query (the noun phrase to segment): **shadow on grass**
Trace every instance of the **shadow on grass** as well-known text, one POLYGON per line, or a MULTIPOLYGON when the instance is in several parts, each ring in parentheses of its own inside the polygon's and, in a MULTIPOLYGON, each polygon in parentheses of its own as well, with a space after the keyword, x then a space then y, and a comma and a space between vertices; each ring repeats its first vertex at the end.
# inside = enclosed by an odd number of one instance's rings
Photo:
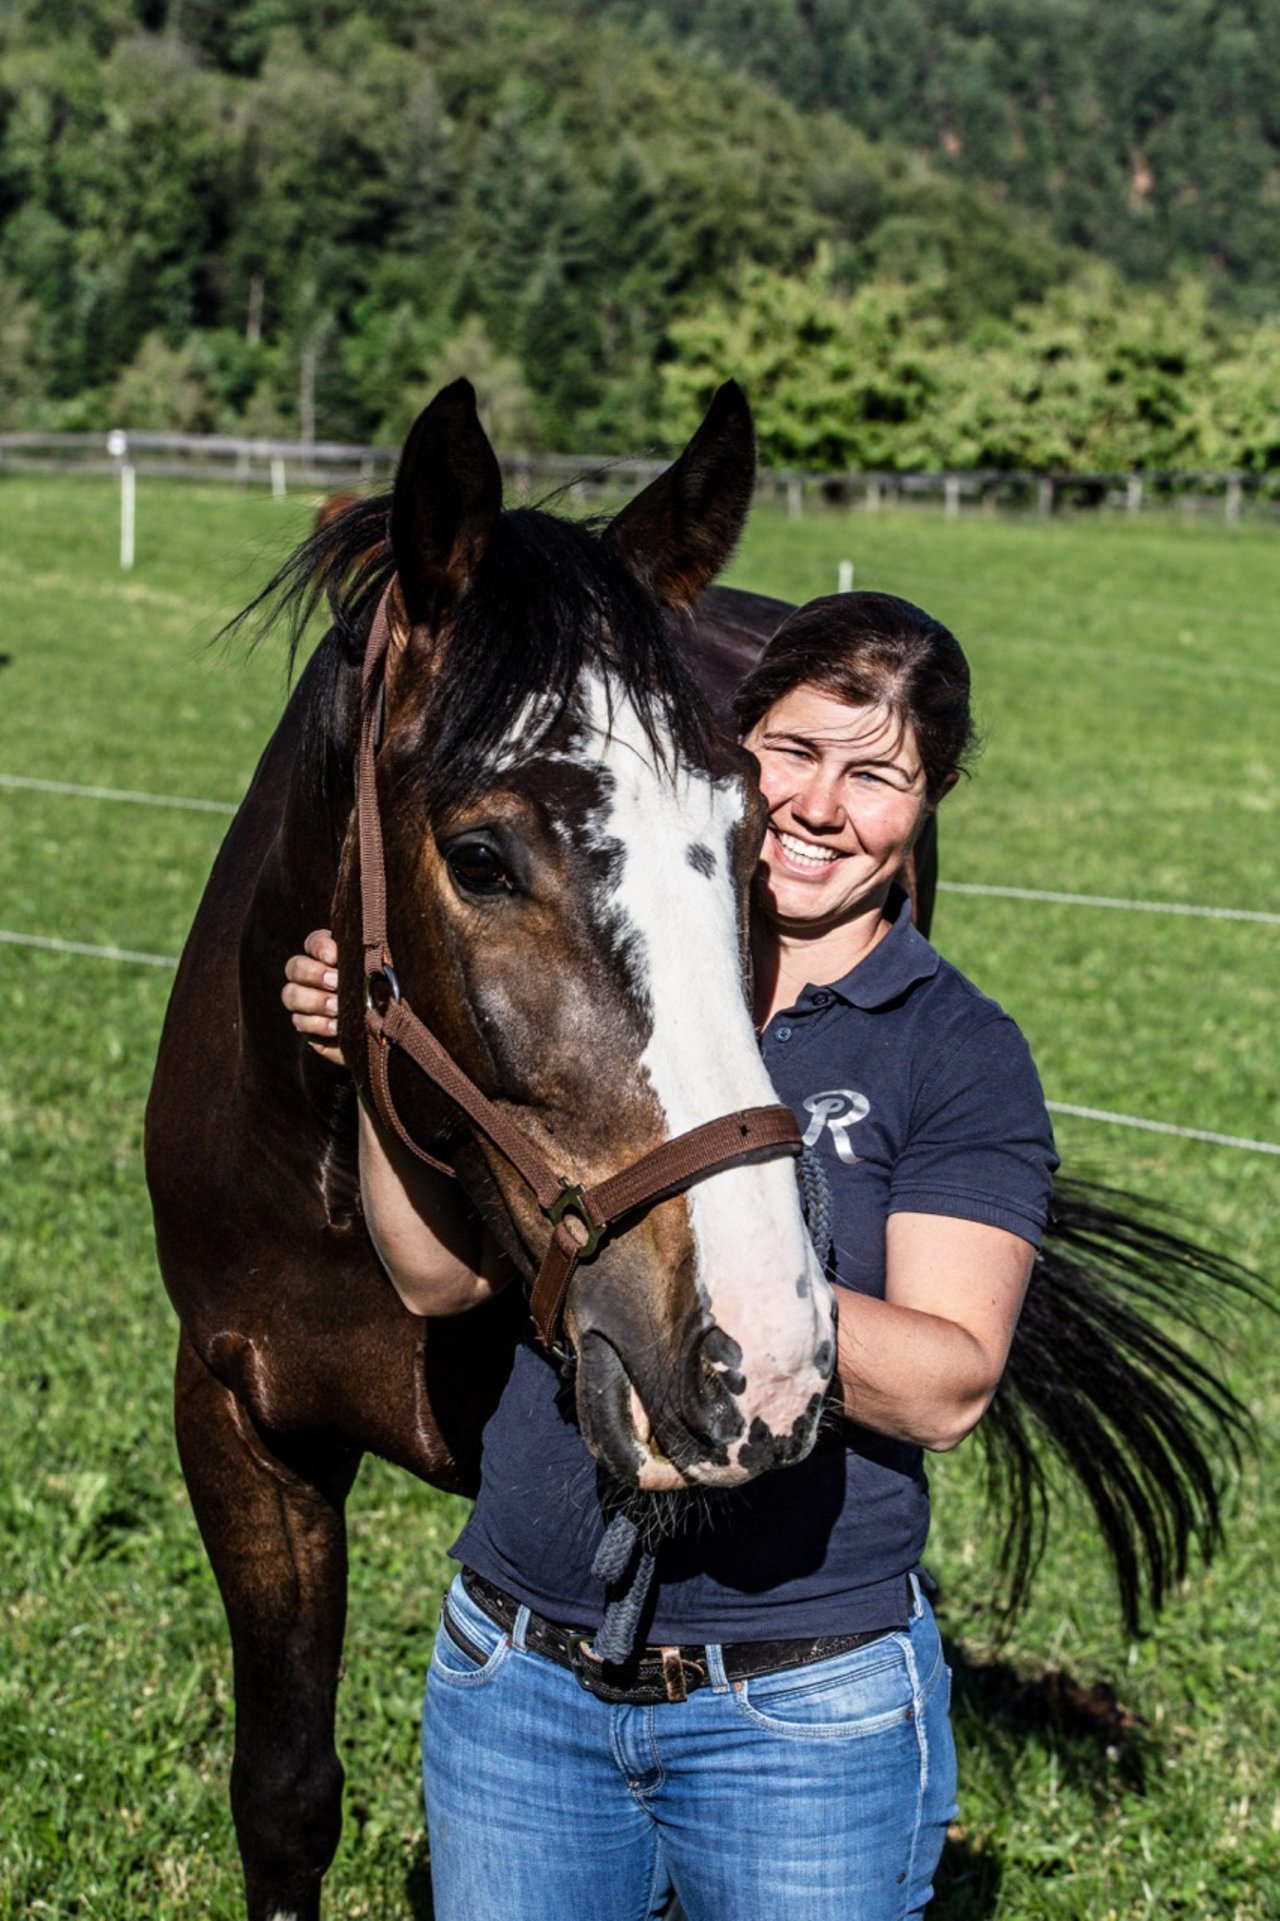
MULTIPOLYGON (((949 1643, 946 1649, 953 1676, 952 1715, 957 1734, 983 1751, 1009 1785, 1011 1796, 1030 1745, 1053 1757, 1059 1778, 1087 1792, 1101 1809, 1121 1793, 1143 1793, 1157 1755, 1157 1746, 1144 1722, 1121 1702, 1106 1681, 1083 1682, 1062 1668, 1023 1671, 1002 1660, 972 1661, 962 1647, 949 1643)), ((929 1912, 930 1921, 989 1921, 997 1909, 1004 1875, 1000 1846, 992 1838, 956 1833, 946 1843, 929 1912)))
POLYGON ((952 1721, 963 1727, 998 1761, 1015 1766, 1023 1748, 1032 1741, 1055 1756, 1061 1778, 1102 1800, 1110 1800, 1116 1792, 1141 1793, 1145 1789, 1157 1747, 1146 1724, 1121 1702, 1112 1686, 1104 1681, 1082 1682, 1066 1670, 1052 1668, 1025 1672, 1002 1660, 971 1661, 963 1648, 949 1644, 946 1651, 953 1675, 952 1721))
POLYGON ((405 1878, 405 1893, 412 1921, 434 1921, 434 1908, 432 1894, 429 1861, 425 1842, 423 1841, 405 1878))

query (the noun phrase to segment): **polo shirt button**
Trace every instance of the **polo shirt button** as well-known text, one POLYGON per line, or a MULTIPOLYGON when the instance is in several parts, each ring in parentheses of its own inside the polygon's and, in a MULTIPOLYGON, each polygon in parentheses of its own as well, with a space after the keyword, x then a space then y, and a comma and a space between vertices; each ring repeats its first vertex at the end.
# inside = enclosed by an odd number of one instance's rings
POLYGON ((777 1040, 785 1042, 791 1038, 792 1030, 789 1026, 782 1025, 775 1028, 774 1033, 777 1040))
POLYGON ((833 997, 832 993, 826 990, 818 990, 812 996, 812 1003, 816 1006, 824 1006, 828 1004, 832 1001, 833 997))

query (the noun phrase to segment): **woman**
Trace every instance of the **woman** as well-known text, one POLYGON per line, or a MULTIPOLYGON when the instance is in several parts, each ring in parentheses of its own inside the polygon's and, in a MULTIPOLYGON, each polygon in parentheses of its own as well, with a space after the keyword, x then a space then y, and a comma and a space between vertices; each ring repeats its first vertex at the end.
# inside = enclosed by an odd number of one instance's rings
MULTIPOLYGON (((924 1913, 955 1796, 947 1675, 919 1569, 929 1522, 922 1450, 953 1448, 980 1418, 1000 1378, 1044 1220, 1055 1153, 1036 1073, 1019 1031, 916 932, 897 879, 924 821, 956 781, 972 744, 967 662, 948 630, 893 596, 864 593, 815 601, 784 622, 734 703, 770 811, 752 918, 756 1012, 765 1062, 829 1174, 838 1298, 838 1388, 844 1416, 804 1462, 717 1499, 707 1525, 660 1544, 649 1642, 635 1675, 589 1688, 574 1650, 600 1619, 603 1594, 590 1569, 601 1526, 589 1462, 556 1370, 531 1344, 523 1350, 485 1435, 482 1492, 454 1551, 465 1567, 448 1595, 430 1671, 423 1732, 436 1906, 440 1921, 643 1916, 659 1912, 674 1883, 691 1921, 895 1921, 924 1913)), ((503 1283, 502 1261, 456 1218, 441 1184, 405 1167, 364 1116, 362 1168, 368 1226, 393 1282, 415 1312, 455 1313, 503 1283)), ((322 933, 289 966, 285 1000, 299 1029, 323 1047, 335 1030, 335 951, 322 933)))

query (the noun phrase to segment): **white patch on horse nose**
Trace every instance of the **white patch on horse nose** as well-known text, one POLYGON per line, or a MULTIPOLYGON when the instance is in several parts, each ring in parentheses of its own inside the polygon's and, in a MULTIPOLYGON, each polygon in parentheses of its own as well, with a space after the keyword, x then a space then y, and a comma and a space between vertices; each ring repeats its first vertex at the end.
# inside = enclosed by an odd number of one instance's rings
MULTIPOLYGON (((661 1107, 669 1137, 718 1117, 778 1099, 761 1060, 744 999, 741 975, 739 909, 727 849, 746 812, 741 783, 689 772, 661 774, 633 707, 620 700, 609 710, 600 682, 588 679, 586 690, 592 734, 582 749, 611 775, 608 807, 600 830, 624 849, 612 903, 625 918, 629 961, 649 1000, 653 1028, 640 1062, 661 1107)), ((747 1386, 737 1399, 748 1431, 757 1419, 785 1435, 806 1418, 830 1371, 818 1362, 831 1327, 831 1296, 803 1224, 794 1165, 789 1157, 724 1170, 694 1184, 688 1195, 698 1291, 709 1318, 739 1343, 747 1386)))

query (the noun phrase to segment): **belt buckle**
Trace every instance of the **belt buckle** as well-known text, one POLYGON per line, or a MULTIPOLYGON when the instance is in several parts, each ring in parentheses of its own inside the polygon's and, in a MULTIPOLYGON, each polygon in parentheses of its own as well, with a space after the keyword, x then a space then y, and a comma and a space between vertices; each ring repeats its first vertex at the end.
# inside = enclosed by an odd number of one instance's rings
POLYGON ((651 1687, 643 1687, 634 1681, 630 1687, 618 1685, 605 1679, 605 1663, 593 1654, 585 1638, 575 1638, 568 1646, 569 1665, 579 1685, 592 1696, 610 1704, 650 1705, 663 1697, 651 1687))
POLYGON ((642 1657, 655 1672, 652 1679, 640 1680, 638 1675, 628 1683, 616 1683, 605 1678, 605 1664, 593 1655, 585 1639, 574 1641, 569 1651, 571 1668, 580 1686, 595 1697, 611 1704, 652 1705, 683 1702, 691 1692, 704 1684, 708 1678, 705 1663, 687 1658, 680 1646, 665 1646, 644 1650, 642 1657))

